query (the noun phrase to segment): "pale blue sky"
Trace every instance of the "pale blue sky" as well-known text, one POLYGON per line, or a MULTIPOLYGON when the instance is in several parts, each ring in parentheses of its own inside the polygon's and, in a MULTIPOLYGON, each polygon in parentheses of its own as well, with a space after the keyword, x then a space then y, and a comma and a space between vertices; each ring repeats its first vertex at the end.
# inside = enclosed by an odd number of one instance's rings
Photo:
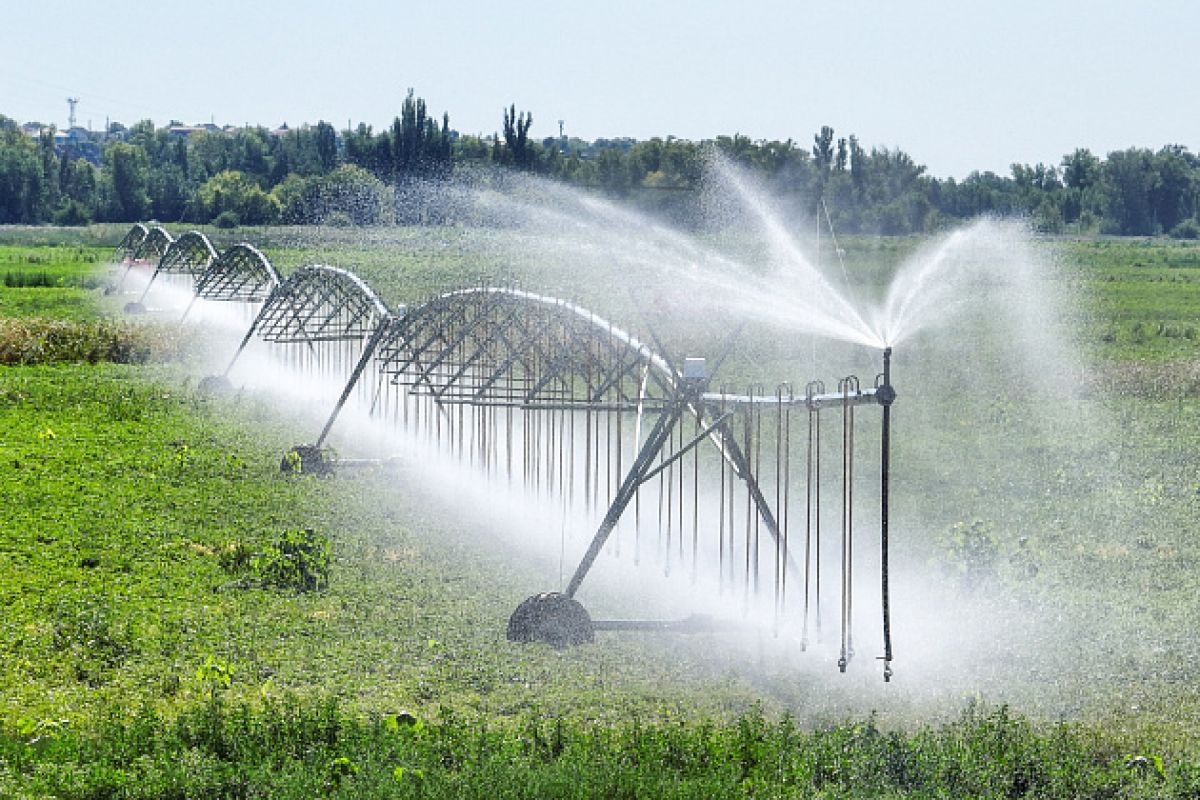
POLYGON ((1181 0, 1137 3, 1069 0, 785 2, 476 2, 410 3, 374 0, 207 0, 178 3, 5 0, 0 22, 0 114, 66 126, 68 94, 79 96, 78 122, 100 128, 107 116, 128 123, 141 119, 275 125, 329 120, 341 129, 349 119, 379 126, 392 120, 409 86, 463 133, 492 133, 509 102, 534 113, 533 136, 555 135, 561 118, 569 134, 585 138, 668 135, 698 139, 739 132, 756 139, 795 139, 807 148, 823 123, 845 136, 855 132, 865 146, 900 146, 934 175, 962 177, 975 168, 1007 173, 1010 162, 1055 162, 1078 145, 1102 154, 1114 149, 1179 143, 1200 151, 1200 2, 1181 0))

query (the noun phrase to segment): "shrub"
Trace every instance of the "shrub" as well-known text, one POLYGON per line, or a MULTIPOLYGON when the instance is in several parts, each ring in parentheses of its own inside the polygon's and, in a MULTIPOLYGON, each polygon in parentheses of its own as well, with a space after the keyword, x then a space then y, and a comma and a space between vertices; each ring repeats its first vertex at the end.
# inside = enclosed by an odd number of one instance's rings
POLYGON ((218 563, 222 570, 231 575, 240 575, 252 568, 254 558, 251 550, 244 542, 236 541, 230 543, 218 552, 218 563))
POLYGON ((1183 221, 1170 230, 1170 236, 1177 239, 1185 239, 1194 240, 1200 238, 1200 221, 1194 218, 1190 218, 1183 221))
POLYGON ((946 554, 946 564, 950 570, 959 575, 966 588, 972 588, 995 575, 999 549, 991 523, 978 519, 967 522, 959 522, 952 525, 947 529, 944 539, 946 554))
POLYGON ((303 592, 320 590, 328 587, 331 559, 331 546, 328 540, 311 529, 290 529, 254 560, 254 570, 263 585, 303 592))
POLYGON ((55 280, 46 272, 5 272, 4 286, 8 288, 48 288, 57 285, 55 280))
POLYGON ((349 214, 343 211, 332 211, 326 215, 322 221, 323 224, 333 227, 350 227, 355 223, 349 214))
POLYGON ((240 226, 241 222, 240 218, 236 212, 229 210, 220 212, 213 220, 212 224, 217 228, 226 230, 236 228, 240 226))
POLYGON ((0 319, 0 365, 26 365, 67 362, 88 362, 141 363, 185 357, 197 343, 188 341, 178 328, 130 324, 109 321, 84 322, 30 318, 0 319))

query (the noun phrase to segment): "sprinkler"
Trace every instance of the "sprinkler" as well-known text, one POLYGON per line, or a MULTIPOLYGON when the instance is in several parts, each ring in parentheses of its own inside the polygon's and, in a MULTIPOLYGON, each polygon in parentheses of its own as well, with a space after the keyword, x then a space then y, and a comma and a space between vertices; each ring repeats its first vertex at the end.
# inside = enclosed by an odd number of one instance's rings
POLYGON ((869 388, 852 375, 836 380, 837 392, 814 380, 801 395, 789 385, 712 390, 709 363, 697 358, 676 361, 596 314, 570 301, 509 287, 477 286, 446 292, 393 312, 352 272, 310 264, 272 288, 224 373, 211 384, 220 387, 246 346, 257 337, 282 366, 312 377, 341 377, 345 385, 317 438, 291 448, 279 465, 287 473, 329 474, 335 464, 322 448, 339 415, 351 401, 420 442, 479 470, 486 480, 563 503, 563 509, 599 517, 595 533, 562 590, 538 593, 522 601, 507 621, 507 638, 518 643, 540 641, 560 648, 593 641, 596 630, 677 633, 727 630, 729 626, 708 620, 594 620, 576 596, 602 552, 651 554, 667 573, 682 572, 698 584, 702 565, 731 610, 761 609, 777 633, 790 628, 807 645, 810 615, 821 637, 822 518, 841 512, 841 563, 833 590, 841 593, 841 668, 845 670, 853 653, 855 518, 855 415, 880 407, 883 416, 880 497, 885 679, 892 677, 887 549, 890 410, 896 398, 890 375, 891 348, 883 352, 883 371, 869 388), (841 496, 829 506, 837 473, 821 478, 821 453, 839 444, 821 440, 821 417, 841 428, 841 496))

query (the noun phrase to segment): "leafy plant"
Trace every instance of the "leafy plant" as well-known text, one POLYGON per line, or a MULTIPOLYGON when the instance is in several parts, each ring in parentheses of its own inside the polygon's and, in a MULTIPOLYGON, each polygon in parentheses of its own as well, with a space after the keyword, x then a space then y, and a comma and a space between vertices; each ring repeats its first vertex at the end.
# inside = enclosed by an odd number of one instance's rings
POLYGON ((219 229, 228 230, 236 228, 241 225, 241 220, 239 215, 235 212, 231 210, 219 212, 212 221, 213 226, 219 229))
POLYGON ((210 654, 206 658, 203 664, 197 669, 195 674, 196 678, 208 691, 210 698, 215 698, 218 692, 228 689, 232 684, 234 670, 232 666, 225 661, 217 658, 210 654))
POLYGON ((329 540, 310 529, 290 529, 252 561, 255 572, 264 585, 293 590, 299 592, 317 591, 328 587, 331 558, 331 548, 329 540))
POLYGON ((299 452, 294 448, 285 453, 283 459, 282 470, 290 474, 297 475, 301 473, 303 468, 303 461, 299 452))
POLYGON ((950 570, 959 576, 966 588, 973 588, 982 582, 995 576, 999 550, 992 523, 979 519, 954 523, 947 530, 944 537, 945 563, 950 570))
POLYGON ((222 570, 231 575, 240 575, 253 568, 254 554, 251 548, 242 541, 234 541, 219 550, 217 555, 218 563, 222 570))
POLYGON ((1125 770, 1131 775, 1141 778, 1152 776, 1160 780, 1166 780, 1166 774, 1162 758, 1157 755, 1135 755, 1127 757, 1123 763, 1125 770))
POLYGON ((346 756, 340 756, 330 761, 327 767, 327 774, 325 782, 326 791, 332 791, 338 788, 344 781, 357 775, 359 771, 359 767, 346 756))

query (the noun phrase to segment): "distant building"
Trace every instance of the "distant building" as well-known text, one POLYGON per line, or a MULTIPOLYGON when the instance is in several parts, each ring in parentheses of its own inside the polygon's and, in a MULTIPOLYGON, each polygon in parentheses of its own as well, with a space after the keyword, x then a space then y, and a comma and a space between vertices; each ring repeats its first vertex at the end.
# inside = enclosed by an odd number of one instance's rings
POLYGON ((36 122, 27 122, 21 126, 22 133, 31 138, 38 139, 44 135, 52 135, 55 151, 58 155, 73 158, 82 158, 99 166, 102 157, 101 144, 108 138, 102 133, 93 133, 82 127, 77 126, 65 131, 36 122))
POLYGON ((179 138, 186 138, 197 133, 227 133, 229 129, 223 129, 222 127, 212 123, 204 123, 193 125, 173 124, 168 127, 168 132, 171 136, 179 138))
POLYGON ((65 141, 60 142, 58 133, 56 136, 56 150, 60 155, 65 154, 69 157, 82 158, 93 164, 100 165, 102 156, 100 144, 103 139, 103 134, 94 134, 86 129, 76 126, 67 131, 65 135, 65 141))

